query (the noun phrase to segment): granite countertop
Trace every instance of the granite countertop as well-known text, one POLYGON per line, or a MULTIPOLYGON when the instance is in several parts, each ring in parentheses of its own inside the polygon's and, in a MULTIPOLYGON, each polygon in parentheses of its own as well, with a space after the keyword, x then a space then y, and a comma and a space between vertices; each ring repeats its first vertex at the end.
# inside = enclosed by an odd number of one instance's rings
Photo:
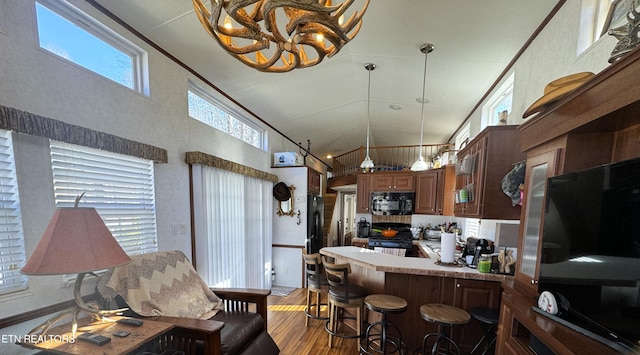
POLYGON ((481 273, 475 269, 464 266, 449 266, 435 264, 438 260, 438 256, 428 245, 434 246, 436 242, 428 240, 415 240, 414 244, 418 246, 430 258, 408 257, 403 257, 387 254, 379 253, 369 249, 352 246, 332 247, 325 247, 320 250, 320 254, 333 257, 347 258, 354 264, 370 270, 394 273, 422 275, 493 281, 503 281, 508 279, 512 279, 512 276, 499 274, 481 273))

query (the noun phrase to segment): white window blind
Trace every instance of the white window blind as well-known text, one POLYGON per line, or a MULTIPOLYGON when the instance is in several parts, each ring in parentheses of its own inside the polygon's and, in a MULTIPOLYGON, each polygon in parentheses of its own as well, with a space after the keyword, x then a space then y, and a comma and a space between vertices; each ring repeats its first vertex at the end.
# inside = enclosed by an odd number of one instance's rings
POLYGON ((196 256, 198 273, 209 286, 270 289, 271 285, 272 256, 273 186, 272 182, 242 175, 221 169, 199 165, 193 165, 192 183, 194 194, 194 211, 196 256))
POLYGON ((21 217, 20 199, 19 199, 11 132, 0 130, 0 295, 21 290, 27 289, 27 276, 20 273, 20 269, 24 266, 26 259, 24 244, 24 236, 21 217))
POLYGON ((480 238, 480 223, 481 223, 480 219, 471 218, 467 218, 466 217, 463 232, 464 237, 465 235, 465 239, 471 237, 476 238, 480 238))
POLYGON ((55 199, 56 207, 73 207, 76 197, 85 192, 84 196, 80 201, 80 207, 94 207, 103 219, 106 225, 127 254, 132 255, 157 251, 157 236, 153 161, 54 141, 50 141, 50 145, 55 199))

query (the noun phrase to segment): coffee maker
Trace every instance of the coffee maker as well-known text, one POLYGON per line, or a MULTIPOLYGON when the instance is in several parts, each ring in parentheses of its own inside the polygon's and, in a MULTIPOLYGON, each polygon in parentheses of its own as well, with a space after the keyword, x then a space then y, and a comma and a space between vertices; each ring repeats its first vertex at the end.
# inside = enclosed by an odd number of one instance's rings
POLYGON ((483 239, 478 239, 470 237, 471 238, 467 238, 466 245, 463 250, 462 259, 465 260, 467 255, 471 255, 473 256, 471 264, 467 263, 467 266, 474 268, 476 268, 482 254, 492 254, 494 250, 493 244, 489 240, 483 239))
POLYGON ((357 228, 358 228, 357 232, 357 236, 360 238, 368 238, 370 233, 370 228, 371 230, 370 224, 363 216, 357 224, 357 228))

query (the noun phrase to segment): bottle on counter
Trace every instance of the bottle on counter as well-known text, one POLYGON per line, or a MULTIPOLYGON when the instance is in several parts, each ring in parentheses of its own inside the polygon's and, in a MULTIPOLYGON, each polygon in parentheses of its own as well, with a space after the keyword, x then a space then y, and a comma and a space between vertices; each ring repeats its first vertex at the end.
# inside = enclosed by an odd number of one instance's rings
POLYGON ((489 273, 491 272, 492 258, 490 254, 482 254, 478 262, 477 267, 478 271, 482 273, 489 273))

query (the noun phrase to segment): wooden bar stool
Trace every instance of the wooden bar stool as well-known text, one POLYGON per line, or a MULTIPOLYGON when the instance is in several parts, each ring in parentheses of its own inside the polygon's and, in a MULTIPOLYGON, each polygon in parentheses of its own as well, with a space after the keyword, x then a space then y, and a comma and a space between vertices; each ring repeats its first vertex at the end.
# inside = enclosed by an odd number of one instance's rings
POLYGON ((305 324, 308 328, 310 318, 324 320, 329 320, 327 303, 321 303, 324 294, 328 299, 329 285, 326 274, 322 265, 322 261, 320 253, 308 254, 303 249, 302 254, 306 266, 305 270, 307 277, 307 292, 306 305, 304 312, 306 315, 305 324), (320 315, 322 306, 327 307, 327 316, 323 317, 320 315), (315 303, 312 303, 312 297, 314 293, 316 297, 315 303), (313 315, 311 311, 315 306, 315 311, 313 315))
POLYGON ((368 293, 364 287, 349 282, 348 276, 351 272, 350 263, 338 264, 329 263, 325 258, 323 262, 324 268, 327 273, 327 277, 329 284, 329 319, 324 327, 329 334, 329 348, 331 348, 334 336, 347 339, 361 338, 363 336, 362 329, 362 322, 364 310, 364 300, 368 293), (340 324, 346 318, 343 311, 347 308, 356 308, 356 335, 350 335, 338 332, 338 328, 340 324))
POLYGON ((383 294, 374 294, 366 297, 364 301, 367 308, 371 311, 381 313, 382 316, 381 321, 370 324, 367 328, 365 336, 360 345, 360 354, 370 354, 374 353, 383 354, 392 354, 397 352, 399 354, 407 354, 407 346, 402 340, 402 336, 399 328, 395 325, 387 321, 387 314, 396 314, 404 312, 408 308, 408 303, 402 298, 395 296, 383 294), (394 329, 397 334, 393 335, 388 334, 390 329, 394 329), (379 333, 372 333, 377 326, 379 329, 379 333))
POLYGON ((495 350, 496 332, 495 332, 499 319, 499 310, 494 308, 487 308, 479 307, 470 309, 469 312, 472 317, 480 322, 483 326, 485 334, 474 347, 470 354, 474 354, 484 342, 486 344, 482 353, 483 355, 488 352, 492 354, 495 350))
POLYGON ((431 337, 435 337, 435 341, 432 347, 431 354, 449 354, 451 344, 455 347, 456 354, 460 354, 460 349, 453 339, 447 335, 446 328, 469 323, 472 316, 466 311, 457 307, 443 304, 425 304, 420 307, 421 317, 427 321, 438 325, 439 329, 439 333, 428 333, 423 339, 421 350, 422 355, 428 354, 426 352, 427 341, 431 337), (440 350, 441 346, 446 344, 446 349, 440 350))

